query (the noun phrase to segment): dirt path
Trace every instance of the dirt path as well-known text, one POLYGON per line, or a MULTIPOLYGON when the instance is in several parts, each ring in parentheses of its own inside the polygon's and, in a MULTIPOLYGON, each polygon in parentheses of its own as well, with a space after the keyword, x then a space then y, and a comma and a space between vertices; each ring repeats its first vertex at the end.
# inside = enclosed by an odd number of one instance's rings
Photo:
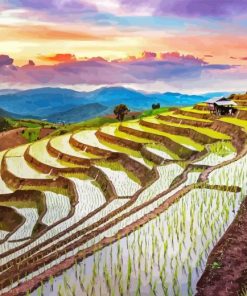
POLYGON ((0 135, 0 151, 18 146, 27 143, 27 141, 22 135, 22 131, 26 129, 24 128, 16 128, 18 129, 13 129, 5 132, 1 132, 0 135))
POLYGON ((208 259, 206 268, 201 278, 197 284, 197 296, 234 296, 239 295, 241 290, 247 284, 247 207, 247 199, 246 197, 242 204, 238 214, 224 235, 214 248, 211 253, 208 259))

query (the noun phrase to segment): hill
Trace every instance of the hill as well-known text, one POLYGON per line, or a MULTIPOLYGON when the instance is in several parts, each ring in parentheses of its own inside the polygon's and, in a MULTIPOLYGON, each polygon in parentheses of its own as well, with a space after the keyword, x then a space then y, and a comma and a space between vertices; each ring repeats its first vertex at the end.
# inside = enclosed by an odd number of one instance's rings
POLYGON ((0 107, 9 112, 21 114, 22 116, 26 116, 29 114, 42 118, 57 113, 69 110, 77 106, 85 105, 91 103, 99 103, 108 107, 112 107, 117 104, 122 103, 127 104, 133 111, 138 110, 143 110, 149 108, 157 100, 163 105, 173 105, 177 106, 184 105, 190 105, 196 102, 203 100, 203 96, 193 96, 175 93, 149 94, 122 87, 105 87, 89 92, 78 92, 70 89, 52 88, 42 88, 16 92, 16 93, 0 95, 0 107))
MULTIPOLYGON (((108 113, 111 113, 114 106, 121 103, 125 104, 133 111, 141 111, 146 109, 150 109, 153 103, 159 103, 163 107, 173 107, 189 106, 205 100, 213 96, 227 95, 230 94, 225 92, 217 93, 210 93, 199 95, 193 95, 169 92, 161 93, 146 93, 123 87, 103 87, 96 90, 88 92, 80 92, 69 89, 57 88, 41 88, 22 91, 14 90, 14 93, 9 93, 6 91, 0 92, 0 107, 7 111, 5 112, 14 113, 14 118, 34 118, 41 119, 48 118, 54 120, 53 118, 67 122, 84 120, 89 118, 83 111, 82 105, 94 104, 97 103, 104 106, 109 109, 108 113), (82 111, 82 116, 78 116, 80 111, 82 111), (72 116, 74 111, 77 115, 72 116), (77 106, 80 110, 76 110, 77 106)), ((100 108, 96 108, 94 112, 92 110, 87 113, 93 117, 101 115, 103 110, 100 108)), ((90 108, 92 109, 93 105, 90 108)))
POLYGON ((107 113, 108 108, 105 106, 101 104, 97 103, 91 103, 89 104, 83 105, 75 107, 63 112, 59 112, 51 115, 47 117, 47 120, 51 122, 64 122, 68 123, 77 122, 85 120, 102 115, 107 113))
POLYGON ((21 116, 20 114, 16 114, 16 113, 9 112, 1 108, 0 109, 0 117, 5 117, 16 118, 20 118, 21 116))
POLYGON ((55 88, 39 88, 41 89, 36 89, 18 92, 13 94, 7 94, 0 96, 0 107, 1 107, 10 112, 17 113, 21 115, 26 117, 29 113, 40 118, 45 117, 54 113, 68 110, 74 107, 74 106, 81 105, 81 100, 78 100, 78 97, 80 97, 84 94, 71 90, 55 88))

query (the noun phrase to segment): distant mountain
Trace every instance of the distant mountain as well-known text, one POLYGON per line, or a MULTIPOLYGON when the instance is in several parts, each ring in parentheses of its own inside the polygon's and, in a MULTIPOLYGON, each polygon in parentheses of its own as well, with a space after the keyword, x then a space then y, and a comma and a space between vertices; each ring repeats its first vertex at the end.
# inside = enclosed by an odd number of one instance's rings
POLYGON ((0 95, 0 107, 1 107, 10 112, 18 113, 23 115, 32 114, 41 117, 45 117, 52 114, 56 112, 60 112, 68 110, 78 105, 82 105, 84 100, 83 97, 83 93, 74 91, 72 90, 56 88, 42 88, 38 89, 33 89, 19 92, 12 94, 0 95))
POLYGON ((97 116, 106 112, 111 113, 115 105, 122 103, 126 104, 132 111, 140 111, 146 109, 150 109, 153 103, 160 103, 161 106, 189 106, 205 100, 211 97, 230 94, 226 92, 209 93, 198 95, 193 95, 169 92, 161 93, 146 93, 123 87, 103 87, 90 92, 80 92, 69 89, 57 88, 41 88, 22 91, 14 90, 14 93, 6 93, 7 90, 0 91, 0 107, 8 112, 16 114, 17 118, 26 117, 31 117, 43 119, 44 118, 54 121, 58 120, 68 122, 87 119, 91 117, 97 116), (87 113, 85 110, 86 106, 90 106, 87 113))
POLYGON ((86 94, 86 99, 91 101, 92 102, 96 102, 101 103, 110 107, 112 107, 118 104, 122 103, 126 104, 130 108, 134 110, 142 110, 151 107, 150 103, 151 103, 152 99, 150 99, 147 95, 140 92, 122 87, 104 87, 86 94))
POLYGON ((64 122, 68 123, 77 122, 85 120, 102 115, 109 113, 109 109, 105 106, 98 103, 91 103, 93 104, 89 104, 78 106, 66 111, 53 114, 47 117, 46 119, 51 122, 64 122))
POLYGON ((152 108, 151 107, 153 103, 159 103, 163 106, 189 106, 204 100, 204 96, 189 95, 177 93, 168 92, 164 93, 157 93, 149 94, 140 92, 122 87, 105 87, 86 94, 84 93, 85 98, 92 101, 97 102, 104 104, 108 106, 114 106, 121 103, 127 104, 129 108, 133 110, 140 110, 152 108))
POLYGON ((156 100, 156 103, 160 103, 162 107, 163 106, 188 106, 193 105, 199 102, 204 101, 204 97, 203 96, 195 95, 190 95, 177 93, 167 92, 166 93, 160 94, 151 94, 150 96, 152 99, 152 101, 156 100))
POLYGON ((13 94, 18 92, 21 90, 15 89, 3 89, 1 90, 0 91, 0 95, 13 94))
POLYGON ((226 97, 230 95, 231 94, 233 93, 231 92, 211 92, 203 94, 200 96, 204 96, 202 97, 209 99, 215 97, 226 97))
POLYGON ((1 108, 0 109, 0 117, 18 118, 21 116, 18 114, 12 113, 5 110, 1 108))

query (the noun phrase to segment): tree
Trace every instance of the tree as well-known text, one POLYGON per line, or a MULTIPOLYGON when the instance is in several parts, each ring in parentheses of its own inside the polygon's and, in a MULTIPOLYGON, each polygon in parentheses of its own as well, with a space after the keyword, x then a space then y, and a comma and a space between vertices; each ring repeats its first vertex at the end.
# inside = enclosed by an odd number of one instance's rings
POLYGON ((159 109, 160 107, 160 103, 156 103, 158 104, 152 104, 152 109, 154 110, 155 109, 159 109))
POLYGON ((121 105, 117 105, 114 109, 114 111, 113 111, 116 116, 116 117, 119 121, 123 121, 124 120, 124 116, 130 111, 126 105, 124 104, 119 104, 121 105))

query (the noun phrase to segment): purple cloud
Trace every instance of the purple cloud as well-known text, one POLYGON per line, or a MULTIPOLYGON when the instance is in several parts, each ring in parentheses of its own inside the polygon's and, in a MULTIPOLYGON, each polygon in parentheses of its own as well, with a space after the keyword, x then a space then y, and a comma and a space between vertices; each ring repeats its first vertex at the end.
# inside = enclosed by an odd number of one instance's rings
MULTIPOLYGON (((170 82, 178 80, 184 81, 197 78, 205 71, 213 71, 218 70, 223 71, 233 68, 233 66, 225 65, 211 65, 202 60, 191 55, 181 55, 178 53, 162 53, 158 59, 156 53, 145 52, 142 57, 128 60, 108 61, 99 57, 74 61, 47 66, 36 66, 32 62, 22 67, 14 67, 14 66, 3 68, 6 70, 0 72, 0 82, 15 83, 34 85, 40 85, 44 84, 55 85, 60 85, 93 84, 98 85, 105 84, 109 85, 119 83, 142 83, 156 81, 163 81, 170 82)), ((10 65, 12 58, 8 62, 5 56, 4 64, 8 63, 10 65)))
POLYGON ((189 17, 198 17, 202 16, 211 17, 223 17, 240 13, 246 11, 247 7, 247 2, 244 0, 233 1, 231 0, 221 0, 217 2, 214 0, 165 0, 167 1, 159 0, 139 0, 137 5, 136 1, 128 0, 121 0, 122 5, 127 6, 133 9, 140 9, 140 6, 148 8, 151 8, 155 15, 173 15, 189 17))
POLYGON ((202 65, 207 63, 203 60, 199 58, 195 57, 192 55, 181 55, 180 53, 176 52, 167 52, 165 53, 161 53, 160 57, 162 60, 177 63, 185 64, 189 64, 202 65))
POLYGON ((18 2, 14 0, 11 0, 7 2, 8 5, 12 5, 14 7, 18 6, 21 7, 34 10, 43 10, 47 12, 49 14, 57 13, 62 14, 66 14, 70 13, 75 14, 80 14, 86 12, 95 12, 96 10, 95 6, 86 1, 74 0, 67 1, 45 0, 40 1, 32 0, 19 0, 18 2))
POLYGON ((12 65, 14 60, 7 55, 0 55, 0 67, 5 66, 7 66, 12 65))

